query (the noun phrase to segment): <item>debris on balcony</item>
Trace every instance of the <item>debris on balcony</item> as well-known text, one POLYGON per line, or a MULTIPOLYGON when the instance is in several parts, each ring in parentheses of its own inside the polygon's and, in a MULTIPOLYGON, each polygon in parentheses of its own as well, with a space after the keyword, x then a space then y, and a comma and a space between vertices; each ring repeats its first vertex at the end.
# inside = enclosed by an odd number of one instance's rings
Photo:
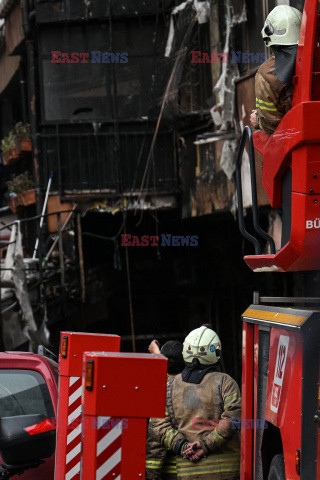
POLYGON ((217 83, 214 88, 217 96, 217 104, 212 110, 212 118, 217 127, 222 131, 228 131, 234 120, 234 109, 235 87, 234 82, 239 76, 239 72, 237 64, 230 61, 229 53, 231 49, 232 33, 232 29, 237 25, 247 21, 245 1, 238 2, 238 10, 241 13, 235 13, 234 4, 231 0, 227 0, 225 5, 226 11, 225 26, 226 24, 225 41, 223 51, 223 53, 227 55, 228 62, 222 62, 222 73, 217 83))
MULTIPOLYGON (((2 264, 1 277, 1 285, 8 285, 1 289, 2 316, 6 319, 7 323, 11 321, 14 324, 13 331, 17 331, 17 320, 19 317, 20 329, 20 335, 16 338, 22 339, 22 344, 31 340, 31 333, 37 331, 37 327, 34 316, 27 284, 26 268, 28 268, 28 262, 25 262, 23 254, 22 239, 19 220, 12 227, 10 239, 5 259, 2 264), (19 312, 13 316, 10 307, 6 306, 8 300, 10 300, 12 309, 19 305, 19 312)), ((18 346, 15 341, 15 345, 9 345, 15 349, 18 346)), ((8 342, 6 347, 9 347, 8 342)))
POLYGON ((206 23, 209 19, 210 15, 210 1, 203 1, 201 2, 197 0, 186 0, 179 5, 174 8, 171 13, 169 33, 166 47, 165 52, 165 57, 170 57, 174 40, 175 33, 174 16, 181 12, 187 7, 191 6, 194 10, 197 17, 198 24, 206 23))

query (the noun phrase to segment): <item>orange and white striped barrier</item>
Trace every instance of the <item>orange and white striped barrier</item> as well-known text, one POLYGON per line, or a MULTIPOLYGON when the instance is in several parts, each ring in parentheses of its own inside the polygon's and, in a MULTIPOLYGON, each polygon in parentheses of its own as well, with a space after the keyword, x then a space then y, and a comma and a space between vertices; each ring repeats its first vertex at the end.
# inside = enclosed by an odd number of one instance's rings
POLYGON ((84 388, 81 480, 140 480, 145 478, 145 463, 147 424, 147 417, 163 417, 165 413, 167 374, 167 359, 161 355, 118 353, 84 353, 84 388))
POLYGON ((59 394, 57 428, 56 464, 55 467, 55 480, 80 480, 81 454, 82 424, 82 381, 83 359, 84 351, 97 348, 102 351, 118 352, 120 348, 120 337, 113 335, 104 335, 81 333, 61 332, 61 339, 59 361, 59 394))

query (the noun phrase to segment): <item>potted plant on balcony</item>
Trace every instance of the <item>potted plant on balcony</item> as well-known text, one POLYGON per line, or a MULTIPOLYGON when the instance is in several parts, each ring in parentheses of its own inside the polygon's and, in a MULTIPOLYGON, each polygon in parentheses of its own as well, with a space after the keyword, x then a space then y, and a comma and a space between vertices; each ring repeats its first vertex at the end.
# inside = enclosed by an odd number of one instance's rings
POLYGON ((30 128, 29 124, 23 124, 22 122, 18 122, 10 132, 8 136, 2 139, 1 143, 2 157, 4 165, 12 164, 27 153, 32 151, 31 141, 30 136, 30 128))
POLYGON ((9 205, 12 211, 16 213, 18 209, 24 206, 32 205, 36 202, 36 198, 33 180, 29 172, 25 172, 17 176, 12 180, 7 182, 7 185, 10 196, 10 201, 9 205))

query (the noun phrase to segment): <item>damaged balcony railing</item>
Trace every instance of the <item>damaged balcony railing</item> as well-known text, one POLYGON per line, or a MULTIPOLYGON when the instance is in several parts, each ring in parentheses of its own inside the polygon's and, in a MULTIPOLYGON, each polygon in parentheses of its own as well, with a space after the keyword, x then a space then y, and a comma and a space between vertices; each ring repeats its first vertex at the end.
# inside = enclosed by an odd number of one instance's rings
POLYGON ((141 125, 131 130, 118 132, 118 138, 114 130, 92 133, 92 126, 90 132, 75 131, 69 126, 64 128, 60 126, 49 132, 39 134, 40 156, 40 163, 42 167, 43 188, 51 170, 53 174, 53 189, 57 189, 62 198, 66 194, 77 192, 110 195, 132 194, 139 192, 154 194, 174 194, 177 190, 177 177, 174 158, 174 146, 172 134, 160 131, 153 151, 150 155, 153 134, 152 130, 146 133, 146 127, 141 125))
MULTIPOLYGON (((71 220, 75 214, 80 218, 75 205, 73 209, 17 220, 0 227, 0 232, 5 229, 10 231, 10 240, 0 242, 0 319, 3 325, 0 345, 8 349, 15 349, 27 342, 32 342, 33 346, 47 342, 49 333, 46 327, 47 319, 47 307, 51 309, 57 306, 57 301, 63 306, 69 297, 77 292, 80 301, 80 286, 82 282, 78 273, 82 266, 77 265, 76 255, 66 257, 67 253, 64 249, 63 234, 67 234, 69 230, 74 230, 71 220), (57 225, 56 238, 50 247, 47 241, 41 241, 38 256, 39 260, 31 258, 32 253, 37 239, 42 237, 42 233, 39 228, 41 218, 45 218, 57 215, 57 225), (54 295, 47 294, 51 289, 54 295), (69 259, 65 264, 65 258, 69 259)), ((79 258, 82 253, 82 243, 78 241, 79 250, 78 254, 79 258)), ((64 237, 67 242, 71 239, 76 242, 77 237, 73 234, 68 239, 64 237)))

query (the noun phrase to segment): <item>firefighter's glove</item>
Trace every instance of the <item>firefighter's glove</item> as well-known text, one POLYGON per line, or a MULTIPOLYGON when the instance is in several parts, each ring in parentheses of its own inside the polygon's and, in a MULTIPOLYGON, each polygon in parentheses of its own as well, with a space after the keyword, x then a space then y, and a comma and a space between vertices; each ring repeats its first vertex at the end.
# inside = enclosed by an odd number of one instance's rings
POLYGON ((177 441, 175 445, 173 450, 176 455, 180 455, 183 456, 183 452, 187 449, 188 445, 189 445, 187 440, 185 438, 181 438, 181 439, 177 441))

